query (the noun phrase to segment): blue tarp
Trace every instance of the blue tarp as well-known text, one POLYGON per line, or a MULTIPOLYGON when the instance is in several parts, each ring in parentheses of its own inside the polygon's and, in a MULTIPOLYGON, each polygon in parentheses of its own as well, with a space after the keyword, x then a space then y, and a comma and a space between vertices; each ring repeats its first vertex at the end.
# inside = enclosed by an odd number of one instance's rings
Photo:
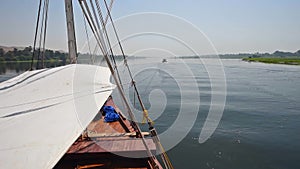
POLYGON ((105 122, 113 122, 119 120, 120 117, 119 114, 116 113, 115 109, 111 106, 104 106, 103 109, 105 116, 104 118, 105 122))

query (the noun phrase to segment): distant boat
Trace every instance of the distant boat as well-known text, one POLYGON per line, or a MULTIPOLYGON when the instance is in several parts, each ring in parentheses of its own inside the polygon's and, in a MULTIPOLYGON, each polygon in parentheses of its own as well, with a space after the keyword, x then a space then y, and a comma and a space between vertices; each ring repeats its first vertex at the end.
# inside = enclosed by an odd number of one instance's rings
MULTIPOLYGON (((98 45, 107 63, 108 68, 92 65, 77 64, 77 54, 73 15, 72 0, 65 0, 68 36, 69 55, 71 64, 54 68, 43 68, 43 59, 41 68, 37 65, 36 70, 27 71, 20 75, 4 82, 0 83, 0 164, 1 168, 74 168, 115 168, 164 169, 154 155, 157 151, 162 152, 161 156, 166 169, 173 168, 163 149, 158 137, 137 90, 135 81, 130 77, 151 132, 142 132, 135 119, 123 90, 114 58, 113 52, 109 50, 110 40, 106 36, 106 29, 105 25, 108 19, 113 23, 110 13, 113 0, 109 5, 104 2, 107 14, 106 19, 102 17, 97 18, 96 11, 101 14, 98 1, 79 1, 82 10, 93 32, 98 45), (125 118, 118 107, 114 103, 110 93, 117 88, 129 115, 130 121, 125 118), (112 106, 116 113, 120 116, 119 120, 109 123, 105 122, 101 114, 103 106, 112 106), (140 154, 144 158, 130 158, 118 156, 113 153, 132 155, 140 154), (110 83, 110 75, 114 78, 116 85, 110 83), (147 134, 152 136, 146 138, 147 134)), ((36 40, 39 24, 46 26, 49 0, 44 0, 44 8, 41 8, 42 1, 40 1, 35 38, 36 40), (42 17, 43 24, 38 21, 40 16, 42 17), (43 16, 39 15, 43 10, 43 16)), ((128 73, 131 73, 127 63, 128 73)), ((124 60, 128 63, 123 52, 124 60)), ((35 60, 34 53, 31 60, 35 60)), ((38 60, 44 58, 38 56, 38 60)), ((121 50, 121 44, 118 38, 121 50)), ((44 32, 44 40, 46 35, 44 32)))
POLYGON ((167 63, 168 62, 167 59, 164 58, 162 61, 162 63, 167 63))

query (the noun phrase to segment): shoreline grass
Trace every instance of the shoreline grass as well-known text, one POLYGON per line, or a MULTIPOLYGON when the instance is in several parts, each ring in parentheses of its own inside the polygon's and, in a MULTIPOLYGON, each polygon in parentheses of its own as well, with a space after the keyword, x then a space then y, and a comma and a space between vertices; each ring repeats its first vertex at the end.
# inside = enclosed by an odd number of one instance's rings
POLYGON ((300 58, 244 58, 241 60, 249 62, 260 62, 270 64, 278 64, 295 65, 300 65, 300 58))

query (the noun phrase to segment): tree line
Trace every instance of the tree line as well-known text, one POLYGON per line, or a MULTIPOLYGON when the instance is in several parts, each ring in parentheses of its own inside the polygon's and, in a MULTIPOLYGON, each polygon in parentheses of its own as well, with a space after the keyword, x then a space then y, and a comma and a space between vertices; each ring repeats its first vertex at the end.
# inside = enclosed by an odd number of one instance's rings
POLYGON ((219 55, 221 59, 222 58, 299 58, 300 56, 300 50, 294 52, 274 51, 276 52, 270 53, 248 53, 230 54, 223 54, 219 55))
MULTIPOLYGON (((6 52, 5 51, 3 48, 0 48, 0 62, 7 61, 5 62, 18 61, 30 61, 32 60, 33 52, 33 50, 31 46, 28 46, 21 50, 15 48, 6 52)), ((65 63, 67 59, 67 53, 46 49, 45 51, 44 58, 45 61, 61 61, 65 63)), ((34 52, 35 52, 35 56, 34 60, 41 60, 42 54, 43 56, 43 51, 38 49, 37 48, 34 52)))

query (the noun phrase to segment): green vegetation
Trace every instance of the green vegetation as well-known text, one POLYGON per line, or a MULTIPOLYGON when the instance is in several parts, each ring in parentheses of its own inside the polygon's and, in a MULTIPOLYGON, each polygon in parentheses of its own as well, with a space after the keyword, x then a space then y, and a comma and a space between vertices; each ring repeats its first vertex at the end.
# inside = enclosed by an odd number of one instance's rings
MULTIPOLYGON (((300 50, 294 52, 290 52, 276 51, 273 53, 256 53, 252 54, 250 53, 228 54, 223 54, 217 55, 222 59, 242 59, 249 62, 259 62, 268 63, 283 64, 296 65, 300 65, 300 50)), ((30 63, 33 55, 33 50, 31 46, 21 49, 6 47, 0 47, 0 63, 30 63)), ((68 62, 67 57, 67 53, 46 49, 44 56, 44 63, 47 65, 55 65, 57 64, 64 65, 68 62)), ((209 55, 202 56, 180 56, 175 58, 188 59, 207 58, 211 58, 211 57, 215 58, 217 56, 209 55)), ((42 56, 43 56, 43 52, 38 49, 35 52, 34 64, 36 64, 40 61, 42 56)), ((87 54, 79 54, 78 60, 85 60, 91 57, 87 54)), ((115 56, 115 60, 122 60, 124 56, 115 56)), ((103 60, 103 56, 96 56, 96 59, 103 60)), ((144 58, 142 57, 134 57, 137 58, 144 58)))
POLYGON ((249 53, 230 54, 226 54, 220 55, 220 58, 300 58, 300 50, 299 50, 295 52, 290 52, 276 51, 272 53, 258 53, 258 52, 253 54, 249 53))
POLYGON ((268 63, 281 64, 296 65, 300 65, 300 58, 254 58, 250 57, 248 58, 243 58, 244 61, 253 62, 259 62, 268 63))
MULTIPOLYGON (((27 47, 26 47, 23 49, 12 48, 11 50, 4 50, 4 48, 0 47, 0 62, 4 63, 7 62, 31 62, 33 53, 33 50, 31 46, 27 47)), ((67 53, 60 52, 47 49, 45 50, 45 54, 41 51, 38 49, 34 51, 35 53, 35 60, 41 60, 42 56, 44 55, 44 62, 61 62, 66 63, 67 53)))
POLYGON ((219 54, 218 56, 214 55, 210 55, 194 56, 180 56, 176 58, 185 59, 189 59, 206 58, 214 58, 218 57, 222 59, 234 59, 251 58, 300 58, 300 50, 299 50, 295 52, 290 52, 276 51, 272 53, 247 53, 229 54, 219 54))

